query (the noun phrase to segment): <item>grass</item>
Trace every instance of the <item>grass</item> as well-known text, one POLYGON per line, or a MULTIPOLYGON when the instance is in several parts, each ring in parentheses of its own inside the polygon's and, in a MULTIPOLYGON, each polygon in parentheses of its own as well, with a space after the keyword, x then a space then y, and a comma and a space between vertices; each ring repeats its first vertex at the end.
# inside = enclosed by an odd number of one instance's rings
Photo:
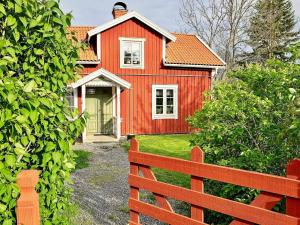
POLYGON ((78 150, 74 151, 76 155, 77 156, 75 160, 76 164, 75 168, 76 170, 86 168, 89 166, 89 158, 90 158, 92 154, 93 153, 82 150, 78 150))
MULTIPOLYGON (((179 158, 189 160, 190 158, 190 154, 191 148, 190 143, 191 135, 149 135, 145 136, 138 136, 137 138, 140 144, 140 151, 155 154, 166 156, 179 158)), ((190 188, 190 177, 191 176, 175 172, 168 171, 156 168, 153 169, 153 170, 158 180, 164 182, 188 188, 190 188)))

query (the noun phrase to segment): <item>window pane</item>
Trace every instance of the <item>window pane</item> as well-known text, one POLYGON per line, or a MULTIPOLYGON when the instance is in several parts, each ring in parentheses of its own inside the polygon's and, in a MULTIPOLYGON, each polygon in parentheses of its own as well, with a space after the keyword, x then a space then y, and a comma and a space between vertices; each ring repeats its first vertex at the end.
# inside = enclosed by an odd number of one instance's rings
POLYGON ((174 106, 167 106, 167 114, 174 114, 174 106))
POLYGON ((163 97, 163 90, 161 89, 157 89, 156 92, 156 97, 163 97))
POLYGON ((73 110, 74 106, 74 93, 72 89, 68 89, 67 91, 66 98, 68 102, 70 108, 73 110))
POLYGON ((141 58, 140 60, 141 51, 141 43, 138 43, 134 42, 136 43, 132 43, 132 50, 133 60, 133 64, 141 64, 141 58))
POLYGON ((163 106, 163 98, 156 98, 156 105, 161 106, 163 106))
POLYGON ((168 89, 167 92, 167 97, 173 97, 174 95, 174 90, 170 89, 168 89))
POLYGON ((156 106, 156 114, 163 114, 163 106, 156 106))
POLYGON ((131 57, 124 57, 124 64, 131 64, 131 57))
POLYGON ((167 105, 173 105, 174 103, 174 98, 167 98, 167 105))

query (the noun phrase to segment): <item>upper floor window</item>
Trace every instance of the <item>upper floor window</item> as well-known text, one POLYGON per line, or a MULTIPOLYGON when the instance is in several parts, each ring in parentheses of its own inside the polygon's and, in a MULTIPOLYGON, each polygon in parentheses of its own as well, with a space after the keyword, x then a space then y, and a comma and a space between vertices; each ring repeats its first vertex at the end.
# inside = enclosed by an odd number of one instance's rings
POLYGON ((129 68, 144 69, 144 45, 145 39, 139 38, 120 38, 120 67, 123 68, 129 68))
POLYGON ((155 119, 177 119, 178 117, 178 86, 176 85, 153 85, 152 88, 152 118, 155 119))

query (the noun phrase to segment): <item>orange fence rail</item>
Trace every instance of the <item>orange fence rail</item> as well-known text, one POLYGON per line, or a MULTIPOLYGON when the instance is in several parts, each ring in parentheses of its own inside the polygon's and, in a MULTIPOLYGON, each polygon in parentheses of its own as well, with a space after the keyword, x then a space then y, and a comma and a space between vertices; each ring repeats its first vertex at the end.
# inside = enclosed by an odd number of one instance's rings
POLYGON ((300 160, 296 159, 290 162, 287 166, 287 177, 282 177, 259 173, 208 164, 204 163, 204 155, 202 151, 199 147, 194 147, 191 152, 191 161, 139 152, 139 145, 137 140, 132 139, 129 153, 130 171, 129 177, 130 193, 129 203, 130 213, 130 225, 140 224, 140 213, 169 224, 180 225, 184 224, 195 225, 200 225, 205 224, 204 221, 203 209, 205 208, 231 216, 235 218, 230 225, 258 224, 279 225, 300 225, 300 160), (203 178, 261 190, 260 195, 249 205, 211 195, 204 192, 203 185, 203 178), (173 171, 191 175, 191 189, 180 187, 157 181, 151 167, 173 171), (167 199, 168 197, 191 204, 191 218, 186 217, 175 213, 172 208, 167 199), (139 193, 140 189, 149 191, 153 193, 159 206, 146 203, 139 200, 139 193), (278 213, 270 210, 284 197, 286 197, 286 214, 278 213), (143 175, 143 177, 139 175, 140 171, 143 175))

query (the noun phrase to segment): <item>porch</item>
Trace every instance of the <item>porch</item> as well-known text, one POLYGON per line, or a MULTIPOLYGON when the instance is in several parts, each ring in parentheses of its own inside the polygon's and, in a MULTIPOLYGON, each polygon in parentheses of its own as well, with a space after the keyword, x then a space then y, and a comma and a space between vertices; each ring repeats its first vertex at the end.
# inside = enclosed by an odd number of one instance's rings
POLYGON ((84 77, 71 85, 74 91, 74 101, 81 112, 86 112, 90 115, 87 121, 87 125, 82 135, 82 142, 118 142, 121 136, 121 115, 120 98, 121 92, 125 89, 129 89, 131 85, 126 81, 111 73, 103 69, 100 69, 84 77))

